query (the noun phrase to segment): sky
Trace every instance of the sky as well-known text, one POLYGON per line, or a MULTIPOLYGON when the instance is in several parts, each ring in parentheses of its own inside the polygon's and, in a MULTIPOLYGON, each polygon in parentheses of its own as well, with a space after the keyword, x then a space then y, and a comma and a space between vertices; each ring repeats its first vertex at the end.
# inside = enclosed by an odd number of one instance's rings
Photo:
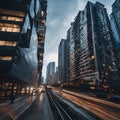
MULTIPOLYGON (((44 49, 45 49, 43 65, 42 75, 45 77, 46 77, 46 68, 48 63, 51 62, 55 62, 56 66, 58 66, 58 47, 61 40, 62 39, 66 39, 67 31, 70 27, 70 23, 73 22, 75 17, 79 11, 84 9, 88 0, 48 0, 47 15, 46 27, 45 44, 44 49)), ((96 0, 104 4, 107 9, 108 14, 112 13, 111 12, 111 7, 112 3, 116 0, 96 0)), ((97 1, 95 0, 89 0, 89 1, 94 3, 97 1)))

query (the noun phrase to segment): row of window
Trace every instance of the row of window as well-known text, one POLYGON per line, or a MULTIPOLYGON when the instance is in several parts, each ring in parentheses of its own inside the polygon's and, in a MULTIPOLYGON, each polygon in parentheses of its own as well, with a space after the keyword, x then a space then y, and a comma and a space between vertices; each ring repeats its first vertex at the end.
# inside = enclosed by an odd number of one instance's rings
POLYGON ((0 31, 15 32, 20 32, 20 26, 15 24, 12 24, 0 23, 0 31))
POLYGON ((6 16, 0 16, 0 20, 1 20, 14 21, 23 22, 23 18, 22 17, 18 17, 6 16))

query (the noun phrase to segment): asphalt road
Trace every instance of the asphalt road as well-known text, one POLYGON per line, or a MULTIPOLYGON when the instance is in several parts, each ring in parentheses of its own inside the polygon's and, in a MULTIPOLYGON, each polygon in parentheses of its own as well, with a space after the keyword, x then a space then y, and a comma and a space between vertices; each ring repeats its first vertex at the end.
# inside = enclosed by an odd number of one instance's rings
POLYGON ((117 104, 103 100, 93 97, 86 95, 73 92, 65 90, 55 89, 57 88, 52 88, 52 91, 57 94, 63 98, 64 98, 70 101, 80 107, 92 113, 100 118, 104 120, 120 120, 120 105, 118 104, 117 104))
POLYGON ((52 112, 51 111, 49 106, 47 97, 45 92, 42 92, 32 104, 29 108, 30 109, 28 109, 16 120, 53 120, 52 112))

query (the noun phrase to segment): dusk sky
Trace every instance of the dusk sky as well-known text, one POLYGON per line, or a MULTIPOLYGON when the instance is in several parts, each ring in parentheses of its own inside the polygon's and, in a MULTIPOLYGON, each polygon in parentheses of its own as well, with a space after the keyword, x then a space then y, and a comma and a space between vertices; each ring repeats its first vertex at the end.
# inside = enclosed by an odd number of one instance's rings
MULTIPOLYGON (((48 0, 47 17, 47 24, 45 42, 45 51, 44 56, 43 69, 43 73, 42 73, 45 78, 46 74, 46 67, 48 63, 54 61, 56 65, 57 67, 58 65, 58 47, 61 40, 62 39, 66 39, 67 31, 69 29, 71 21, 72 22, 73 22, 75 17, 79 11, 84 9, 86 4, 88 1, 88 0, 48 0)), ((104 4, 105 5, 105 9, 106 7, 109 15, 111 11, 111 7, 112 3, 116 0, 97 0, 100 2, 104 4)), ((97 1, 95 0, 89 0, 91 2, 95 3, 97 1)))

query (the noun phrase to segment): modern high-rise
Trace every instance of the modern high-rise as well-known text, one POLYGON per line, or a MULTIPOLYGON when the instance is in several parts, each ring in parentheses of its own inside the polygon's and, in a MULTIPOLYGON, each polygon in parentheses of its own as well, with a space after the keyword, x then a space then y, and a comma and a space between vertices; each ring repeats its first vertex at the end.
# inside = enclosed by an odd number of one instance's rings
POLYGON ((89 84, 93 90, 96 86, 99 81, 103 86, 107 86, 109 83, 109 87, 113 87, 112 86, 114 82, 117 78, 117 72, 115 56, 114 42, 114 38, 112 34, 109 18, 108 17, 107 12, 103 4, 97 2, 94 4, 90 2, 88 2, 84 10, 79 12, 71 26, 71 27, 68 32, 68 38, 67 38, 69 42, 69 58, 70 58, 68 63, 69 63, 70 81, 71 81, 75 80, 80 82, 80 84, 89 84))
POLYGON ((69 83, 70 81, 70 41, 71 31, 70 33, 71 29, 71 27, 67 32, 66 45, 66 82, 69 83))
MULTIPOLYGON (((30 85, 37 86, 38 84, 38 80, 39 74, 42 69, 39 69, 39 71, 38 71, 39 55, 44 52, 42 50, 39 52, 39 44, 40 42, 44 43, 44 40, 39 38, 39 34, 41 34, 41 32, 39 32, 38 25, 42 23, 40 22, 45 22, 42 18, 46 16, 46 0, 40 0, 42 1, 36 0, 9 0, 9 4, 7 0, 1 0, 0 3, 0 96, 3 96, 8 97, 13 94, 17 96, 19 94, 25 92, 28 86, 32 86, 30 85)), ((44 23, 43 26, 45 26, 44 23)))
POLYGON ((39 80, 39 85, 42 81, 41 82, 42 73, 43 62, 44 52, 44 43, 45 39, 46 25, 46 20, 47 12, 46 14, 47 8, 47 0, 40 0, 40 3, 39 0, 36 0, 36 9, 37 11, 40 7, 40 11, 37 13, 36 17, 35 21, 36 20, 37 35, 38 37, 38 47, 37 51, 38 61, 38 66, 39 80))
POLYGON ((59 77, 58 72, 59 74, 58 69, 58 67, 56 67, 55 76, 55 82, 58 83, 59 83, 59 77))
POLYGON ((58 71, 59 75, 59 81, 62 83, 66 82, 66 40, 64 39, 62 39, 59 45, 58 52, 58 69, 59 73, 58 71))
POLYGON ((113 33, 115 40, 116 53, 118 54, 116 54, 117 60, 117 64, 119 67, 120 70, 120 0, 117 0, 113 3, 112 8, 112 12, 110 16, 110 20, 113 33))
POLYGON ((46 83, 49 84, 50 84, 50 83, 52 80, 55 74, 55 62, 52 62, 48 63, 46 71, 46 83))
POLYGON ((74 23, 75 22, 71 23, 71 27, 70 28, 67 32, 67 39, 66 44, 67 42, 66 47, 66 72, 67 74, 66 73, 67 82, 74 81, 75 79, 75 71, 76 73, 75 68, 75 46, 74 33, 73 35, 74 29, 74 23))
MULTIPOLYGON (((110 20, 113 34, 115 39, 115 44, 114 42, 115 46, 115 52, 117 63, 116 61, 119 72, 119 78, 120 76, 120 0, 116 0, 112 5, 112 12, 110 16, 110 20)), ((118 87, 120 91, 120 79, 116 82, 117 84, 117 89, 118 87)))

